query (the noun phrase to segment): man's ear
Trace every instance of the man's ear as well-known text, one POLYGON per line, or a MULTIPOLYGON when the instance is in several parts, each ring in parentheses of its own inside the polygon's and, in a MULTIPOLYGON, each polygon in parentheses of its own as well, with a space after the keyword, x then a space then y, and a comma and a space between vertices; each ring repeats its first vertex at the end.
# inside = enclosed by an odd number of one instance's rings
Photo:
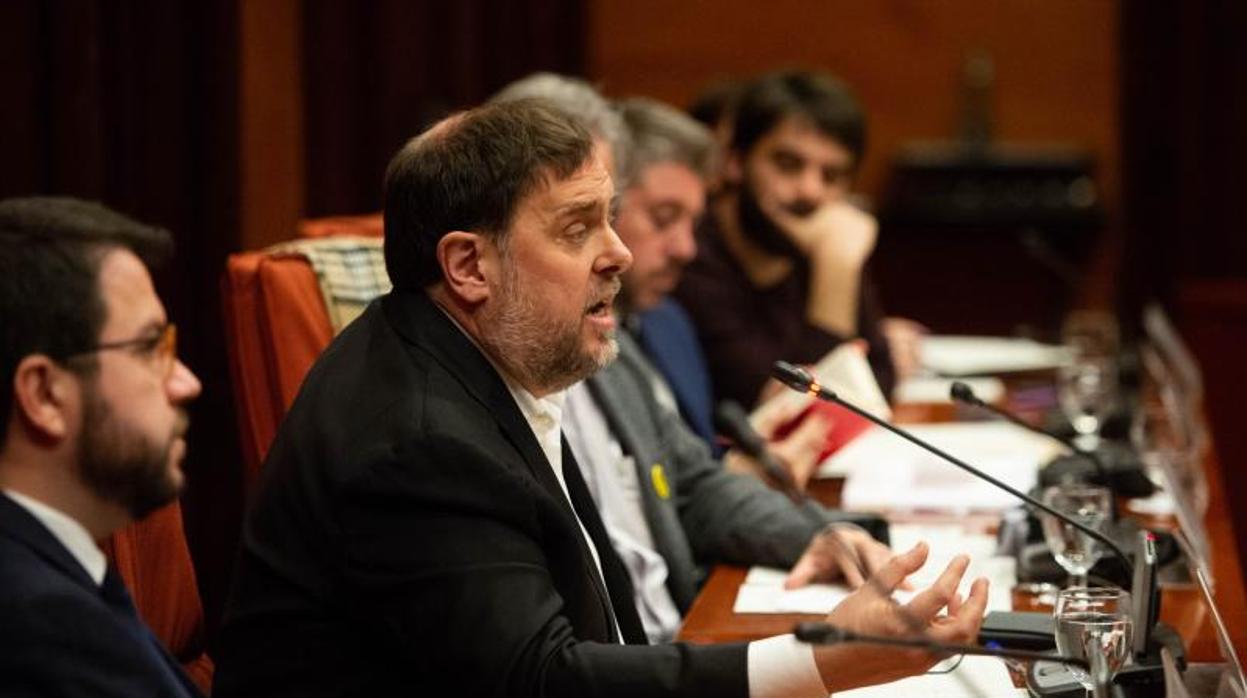
POLYGON ((14 417, 34 433, 32 437, 54 441, 62 440, 69 435, 71 419, 69 410, 78 399, 74 375, 59 366, 44 354, 33 354, 25 357, 17 366, 13 382, 13 407, 14 417))
POLYGON ((437 256, 447 290, 468 304, 477 304, 488 299, 490 290, 488 281, 495 263, 496 250, 483 235, 471 232, 453 231, 444 235, 439 241, 437 247, 437 256))

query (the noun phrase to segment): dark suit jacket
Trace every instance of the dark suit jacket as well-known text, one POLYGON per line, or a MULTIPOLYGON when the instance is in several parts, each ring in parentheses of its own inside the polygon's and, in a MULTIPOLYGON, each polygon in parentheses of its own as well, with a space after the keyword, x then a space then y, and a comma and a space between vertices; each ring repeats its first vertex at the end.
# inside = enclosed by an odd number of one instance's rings
POLYGON ((73 556, 34 516, 0 493, 0 694, 6 697, 111 697, 201 695, 170 656, 154 646, 136 628, 136 622, 106 603, 99 588, 73 556), (163 658, 165 666, 156 664, 163 658))
POLYGON ((587 381, 589 388, 624 451, 633 457, 637 467, 643 508, 655 545, 668 567, 667 587, 681 612, 688 610, 701 583, 703 565, 715 561, 788 567, 795 563, 815 533, 830 521, 841 518, 814 504, 798 509, 787 498, 755 478, 728 473, 711 456, 706 446, 685 424, 679 415, 655 399, 654 383, 661 380, 633 339, 621 332, 619 359, 587 381), (655 485, 653 469, 662 468, 665 485, 655 485))
MULTIPOLYGON (((464 695, 469 696, 743 696, 747 693, 746 647, 619 646, 596 586, 599 582, 575 518, 536 440, 502 380, 478 350, 422 292, 395 292, 374 303, 336 338, 309 373, 268 455, 262 487, 245 526, 242 554, 218 654, 215 693, 222 696, 464 695)), ((628 589, 611 591, 625 636, 644 641, 628 589)))

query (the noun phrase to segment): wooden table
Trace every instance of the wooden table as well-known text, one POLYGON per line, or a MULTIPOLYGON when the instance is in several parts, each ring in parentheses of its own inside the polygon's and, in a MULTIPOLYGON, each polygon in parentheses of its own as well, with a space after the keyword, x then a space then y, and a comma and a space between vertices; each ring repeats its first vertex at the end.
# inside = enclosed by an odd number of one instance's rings
MULTIPOLYGON (((822 616, 802 614, 737 614, 732 611, 737 591, 747 572, 745 567, 722 565, 716 567, 688 613, 677 639, 697 643, 710 643, 752 640, 789 632, 798 621, 821 620, 822 616)), ((1218 461, 1210 456, 1204 464, 1210 489, 1210 504, 1205 521, 1212 549, 1212 564, 1216 582, 1216 600, 1231 633, 1231 642, 1240 662, 1247 663, 1247 596, 1244 592, 1242 562, 1238 558, 1229 512, 1231 506, 1247 506, 1247 496, 1224 493, 1218 461)), ((1161 619, 1176 629, 1185 641, 1188 659, 1194 662, 1224 662, 1216 636, 1210 613, 1197 587, 1192 584, 1163 586, 1161 619)), ((911 405, 897 413, 898 421, 946 421, 950 413, 946 405, 925 410, 911 405)), ((820 501, 833 506, 839 502, 843 479, 816 481, 810 492, 820 501)), ((1033 595, 1014 592, 1014 610, 1051 610, 1038 605, 1033 595)), ((947 523, 949 519, 927 516, 889 515, 889 521, 947 523)), ((1173 527, 1173 521, 1153 518, 1142 521, 1147 526, 1173 527)), ((972 526, 984 526, 985 518, 971 521, 972 526)))

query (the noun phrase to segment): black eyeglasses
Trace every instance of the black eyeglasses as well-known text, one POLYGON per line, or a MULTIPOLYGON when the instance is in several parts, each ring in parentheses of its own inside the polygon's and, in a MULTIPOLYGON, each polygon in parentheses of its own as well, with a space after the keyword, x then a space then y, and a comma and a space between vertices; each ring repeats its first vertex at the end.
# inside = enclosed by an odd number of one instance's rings
POLYGON ((136 338, 98 344, 87 349, 75 352, 66 358, 71 359, 77 356, 112 350, 127 349, 136 349, 153 357, 160 375, 166 380, 171 376, 176 361, 177 349, 177 339, 176 324, 166 323, 154 334, 136 338))

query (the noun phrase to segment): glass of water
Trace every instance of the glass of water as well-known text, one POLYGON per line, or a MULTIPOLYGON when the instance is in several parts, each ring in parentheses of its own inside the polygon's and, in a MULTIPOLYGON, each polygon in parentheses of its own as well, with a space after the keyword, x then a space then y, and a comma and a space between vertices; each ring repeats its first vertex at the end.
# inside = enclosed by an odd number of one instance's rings
POLYGON ((1089 663, 1090 670, 1074 666, 1069 667, 1072 674, 1088 691, 1091 696, 1108 696, 1107 688, 1118 671, 1128 661, 1132 645, 1133 627, 1130 614, 1131 600, 1129 593, 1119 588, 1103 587, 1099 588, 1073 587, 1059 592, 1054 611, 1056 645, 1059 654, 1083 659, 1089 663))
POLYGON ((1060 401, 1062 409, 1077 434, 1077 442, 1082 449, 1094 450, 1098 444, 1100 428, 1115 403, 1118 382, 1117 360, 1120 344, 1118 323, 1113 315, 1105 311, 1081 310, 1068 313, 1062 327, 1062 343, 1069 352, 1069 360, 1058 372, 1060 401))
MULTIPOLYGON (((1103 554, 1102 545, 1086 533, 1047 513, 1041 513, 1040 517, 1046 542, 1057 562, 1072 576, 1072 587, 1087 587, 1087 574, 1103 554)), ((1063 484, 1047 488, 1043 493, 1043 502, 1053 509, 1066 515, 1098 532, 1103 532, 1107 521, 1111 518, 1111 498, 1109 490, 1103 487, 1078 484, 1063 484)))
POLYGON ((1115 403, 1118 378, 1115 359, 1103 356, 1074 356, 1069 363, 1058 370, 1058 391, 1062 410, 1077 434, 1075 441, 1079 447, 1088 450, 1095 450, 1099 442, 1099 431, 1115 403))

